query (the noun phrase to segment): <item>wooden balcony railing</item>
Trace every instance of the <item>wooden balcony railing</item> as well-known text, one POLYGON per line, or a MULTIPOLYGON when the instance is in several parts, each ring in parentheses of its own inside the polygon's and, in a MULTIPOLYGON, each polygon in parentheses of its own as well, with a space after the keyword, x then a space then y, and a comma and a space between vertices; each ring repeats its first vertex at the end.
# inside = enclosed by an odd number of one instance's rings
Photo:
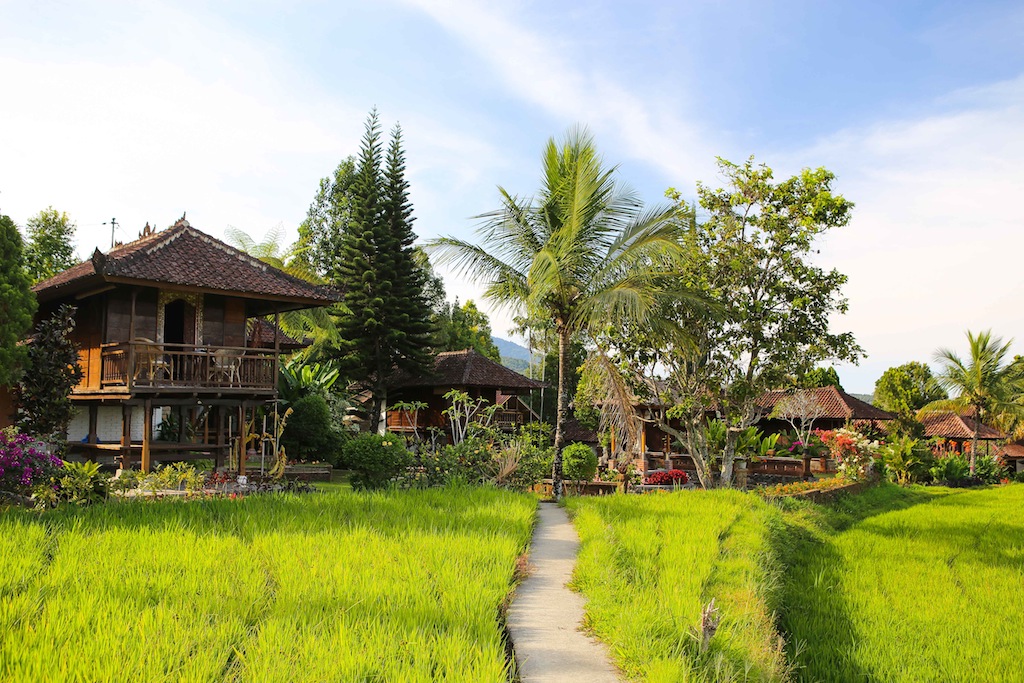
POLYGON ((169 344, 137 341, 102 345, 101 353, 101 372, 100 385, 104 388, 125 388, 130 391, 138 389, 169 389, 192 390, 227 389, 272 392, 276 386, 277 370, 277 357, 273 350, 232 347, 198 347, 193 345, 169 344))

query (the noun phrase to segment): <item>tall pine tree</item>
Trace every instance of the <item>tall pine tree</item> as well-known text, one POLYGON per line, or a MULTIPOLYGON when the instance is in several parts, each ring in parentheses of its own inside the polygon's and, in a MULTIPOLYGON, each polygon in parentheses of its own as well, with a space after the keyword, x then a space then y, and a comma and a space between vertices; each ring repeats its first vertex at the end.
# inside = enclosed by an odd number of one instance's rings
POLYGON ((427 368, 430 325, 428 308, 423 298, 423 274, 416 264, 413 251, 412 208, 408 198, 408 185, 404 177, 404 154, 401 147, 400 131, 396 129, 387 157, 387 170, 382 172, 382 148, 378 115, 374 108, 368 119, 357 162, 356 176, 352 185, 350 219, 341 236, 338 253, 331 279, 344 292, 343 307, 338 322, 340 337, 339 359, 347 378, 362 385, 371 391, 370 425, 376 429, 386 403, 388 380, 396 368, 416 373, 427 368))

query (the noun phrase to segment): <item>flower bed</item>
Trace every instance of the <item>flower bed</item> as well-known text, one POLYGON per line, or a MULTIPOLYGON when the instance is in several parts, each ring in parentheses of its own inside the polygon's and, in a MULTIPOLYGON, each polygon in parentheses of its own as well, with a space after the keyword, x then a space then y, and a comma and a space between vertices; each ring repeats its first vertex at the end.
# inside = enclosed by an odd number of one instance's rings
POLYGON ((857 493, 873 483, 865 481, 853 481, 843 477, 839 476, 830 478, 781 484, 758 489, 759 493, 767 499, 787 497, 800 497, 819 503, 828 501, 843 493, 857 493))

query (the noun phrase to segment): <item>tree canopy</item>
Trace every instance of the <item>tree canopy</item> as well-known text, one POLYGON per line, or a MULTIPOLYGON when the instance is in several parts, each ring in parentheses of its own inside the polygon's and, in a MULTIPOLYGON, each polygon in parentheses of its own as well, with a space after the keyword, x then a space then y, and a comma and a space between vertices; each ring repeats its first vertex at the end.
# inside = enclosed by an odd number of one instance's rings
POLYGON ((34 283, 39 282, 67 269, 77 263, 73 243, 76 227, 66 213, 58 211, 51 206, 31 218, 27 222, 27 242, 25 250, 25 261, 28 272, 34 283))
MULTIPOLYGON (((957 412, 971 411, 979 424, 993 417, 1008 420, 1020 417, 1024 410, 1020 403, 1024 382, 1018 365, 1010 360, 1011 341, 1004 342, 1002 338, 993 336, 990 329, 976 334, 966 331, 968 342, 968 356, 962 357, 953 350, 944 348, 936 350, 935 359, 941 369, 936 379, 939 384, 954 395, 952 399, 936 400, 923 407, 921 411, 953 410, 957 412)), ((973 476, 975 470, 978 437, 976 428, 971 450, 970 471, 973 476)))
POLYGON ((30 329, 37 304, 35 296, 31 291, 31 281, 25 269, 22 239, 15 222, 5 215, 0 215, 0 386, 10 386, 19 378, 27 359, 27 347, 20 344, 30 329))
POLYGON ((435 318, 436 326, 434 347, 438 351, 455 351, 471 348, 483 355, 497 362, 501 363, 501 353, 492 340, 490 323, 486 314, 479 310, 473 300, 468 300, 461 306, 457 300, 453 303, 442 304, 442 309, 435 318))
POLYGON ((697 207, 684 201, 678 191, 670 190, 689 256, 684 282, 712 303, 711 312, 671 305, 662 313, 689 333, 686 339, 633 329, 625 348, 638 371, 648 378, 649 391, 673 407, 659 417, 660 426, 684 443, 697 463, 702 485, 713 486, 715 456, 722 456, 717 484, 730 485, 737 438, 758 416, 757 398, 766 390, 787 386, 793 377, 807 377, 819 363, 838 360, 856 362, 863 353, 850 332, 835 333, 830 326, 830 317, 845 312, 848 306, 840 291, 847 278, 836 270, 826 270, 811 263, 816 239, 828 231, 848 224, 853 204, 831 190, 835 175, 825 169, 805 170, 790 178, 776 182, 771 169, 750 159, 741 165, 719 159, 719 168, 728 185, 715 189, 698 183, 698 204, 706 219, 697 220, 697 207), (705 415, 717 412, 727 429, 724 453, 711 453, 705 415), (668 416, 681 419, 682 430, 672 428, 668 416), (660 367, 665 373, 664 382, 652 381, 660 367))
POLYGON ((912 436, 919 436, 922 429, 916 426, 916 413, 925 406, 930 403, 948 398, 948 395, 935 377, 927 364, 919 362, 909 362, 902 365, 887 369, 876 382, 874 392, 874 403, 878 407, 896 414, 899 418, 901 430, 912 436))

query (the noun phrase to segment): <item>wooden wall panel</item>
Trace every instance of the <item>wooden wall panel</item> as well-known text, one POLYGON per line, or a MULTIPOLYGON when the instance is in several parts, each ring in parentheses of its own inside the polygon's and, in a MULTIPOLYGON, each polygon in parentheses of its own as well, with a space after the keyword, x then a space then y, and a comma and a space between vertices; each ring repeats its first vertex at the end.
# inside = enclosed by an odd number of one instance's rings
POLYGON ((227 298, 225 301, 224 324, 224 346, 244 347, 246 342, 246 333, 245 326, 246 322, 245 303, 244 299, 234 298, 227 298))
POLYGON ((206 346, 224 346, 224 329, 225 297, 216 295, 206 295, 204 299, 203 341, 206 346))

